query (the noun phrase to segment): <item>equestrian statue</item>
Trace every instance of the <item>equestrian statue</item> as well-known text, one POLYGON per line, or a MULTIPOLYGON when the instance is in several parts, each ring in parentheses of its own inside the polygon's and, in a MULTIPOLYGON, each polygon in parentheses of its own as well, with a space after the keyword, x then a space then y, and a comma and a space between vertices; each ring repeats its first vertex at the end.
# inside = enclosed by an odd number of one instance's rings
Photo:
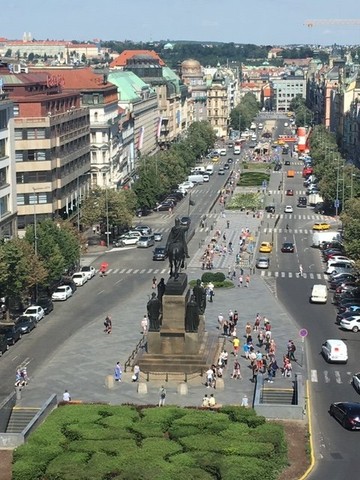
POLYGON ((170 231, 166 246, 166 251, 168 255, 169 261, 170 273, 170 277, 173 277, 175 280, 178 279, 181 268, 184 268, 185 264, 185 258, 190 258, 188 254, 187 244, 186 240, 185 235, 188 229, 188 225, 181 225, 180 218, 175 218, 175 224, 170 231))

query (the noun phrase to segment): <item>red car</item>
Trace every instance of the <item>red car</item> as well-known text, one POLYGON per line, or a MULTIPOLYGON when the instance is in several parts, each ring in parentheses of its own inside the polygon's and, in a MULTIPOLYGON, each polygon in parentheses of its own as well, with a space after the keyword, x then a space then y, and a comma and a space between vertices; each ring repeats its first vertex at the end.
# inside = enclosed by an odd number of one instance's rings
POLYGON ((301 175, 305 178, 313 174, 313 168, 311 167, 304 167, 303 170, 303 174, 301 175))
POLYGON ((292 189, 288 189, 287 191, 286 189, 286 195, 288 196, 292 196, 294 195, 294 191, 292 189))

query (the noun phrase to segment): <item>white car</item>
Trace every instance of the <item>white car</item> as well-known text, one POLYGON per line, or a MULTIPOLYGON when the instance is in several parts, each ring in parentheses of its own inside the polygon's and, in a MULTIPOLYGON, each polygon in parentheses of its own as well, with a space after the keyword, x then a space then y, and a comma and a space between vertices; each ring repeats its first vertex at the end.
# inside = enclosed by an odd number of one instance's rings
POLYGON ((287 205, 286 207, 285 205, 284 212, 287 213, 293 213, 293 207, 289 205, 287 205))
POLYGON ((359 332, 360 328, 360 315, 354 315, 354 316, 344 319, 343 318, 340 322, 340 327, 344 329, 345 330, 352 331, 355 333, 359 332))
POLYGON ((208 174, 203 174, 203 181, 205 182, 209 182, 210 178, 208 174))
POLYGON ((355 264, 355 262, 347 257, 345 256, 337 255, 332 257, 328 260, 327 264, 330 265, 332 261, 335 262, 339 262, 344 261, 348 263, 355 264))
POLYGON ((54 292, 52 295, 52 300, 55 301, 65 301, 73 295, 73 292, 70 286, 66 285, 62 285, 64 286, 59 286, 54 292))
POLYGON ((81 272, 85 274, 87 276, 88 280, 92 279, 95 275, 96 273, 96 269, 92 266, 84 266, 81 268, 81 272))
POLYGON ((31 306, 27 308, 23 314, 23 316, 35 317, 36 322, 39 322, 45 316, 45 312, 43 308, 40 306, 31 306))
POLYGON ((330 339, 325 341, 322 345, 322 354, 325 359, 328 363, 347 363, 348 359, 348 355, 347 346, 344 341, 337 339, 330 339))
POLYGON ((220 150, 220 156, 226 156, 227 152, 225 148, 221 149, 220 150))
POLYGON ((133 231, 132 233, 125 234, 121 236, 120 237, 115 243, 114 246, 117 247, 122 247, 128 245, 136 245, 141 236, 140 232, 134 232, 136 233, 135 235, 133 231))
POLYGON ((88 279, 87 275, 83 272, 77 272, 72 275, 72 279, 76 286, 83 286, 86 282, 87 284, 88 279))
POLYGON ((196 185, 193 182, 189 181, 184 181, 183 183, 179 184, 179 188, 182 189, 187 189, 185 190, 191 189, 196 185))

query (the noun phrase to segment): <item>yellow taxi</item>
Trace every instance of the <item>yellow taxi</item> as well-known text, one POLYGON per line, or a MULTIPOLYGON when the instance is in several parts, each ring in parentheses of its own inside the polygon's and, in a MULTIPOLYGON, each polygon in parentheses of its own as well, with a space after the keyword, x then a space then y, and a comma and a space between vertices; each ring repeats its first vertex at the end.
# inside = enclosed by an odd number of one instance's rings
POLYGON ((212 156, 212 161, 213 163, 217 163, 219 161, 220 157, 218 156, 214 156, 213 158, 212 156))
POLYGON ((331 225, 325 222, 318 222, 314 224, 312 228, 314 230, 326 230, 330 229, 331 225))
POLYGON ((264 253, 271 253, 272 251, 272 244, 269 242, 262 242, 259 249, 259 252, 264 253))

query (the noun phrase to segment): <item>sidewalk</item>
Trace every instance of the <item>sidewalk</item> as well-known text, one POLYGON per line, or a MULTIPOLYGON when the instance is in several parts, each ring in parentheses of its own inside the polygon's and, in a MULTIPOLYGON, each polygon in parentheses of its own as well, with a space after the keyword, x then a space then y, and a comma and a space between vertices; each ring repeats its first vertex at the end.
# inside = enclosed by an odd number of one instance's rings
MULTIPOLYGON (((123 365, 142 336, 140 332, 140 322, 146 310, 146 300, 151 293, 147 285, 143 284, 134 296, 121 305, 121 309, 111 312, 113 320, 113 331, 111 335, 103 334, 103 321, 107 312, 100 318, 95 318, 55 352, 51 360, 32 375, 30 371, 30 383, 23 391, 21 406, 40 406, 51 394, 56 393, 60 401, 65 388, 69 391, 73 399, 81 400, 85 402, 134 403, 142 404, 157 403, 159 386, 164 383, 164 378, 148 381, 148 393, 144 396, 137 394, 137 384, 131 382, 131 372, 124 373, 122 383, 116 383, 115 388, 110 390, 105 387, 105 377, 112 374, 117 360, 123 365), (139 297, 145 301, 139 302, 139 297)), ((260 276, 252 275, 249 288, 235 286, 231 289, 216 291, 213 303, 208 303, 206 310, 206 329, 210 332, 217 332, 217 317, 221 312, 226 318, 230 309, 239 311, 239 320, 237 330, 242 346, 244 339, 244 331, 246 322, 253 324, 256 314, 265 315, 271 320, 273 336, 277 345, 277 359, 280 366, 289 339, 293 339, 297 345, 300 357, 301 347, 296 327, 276 299, 268 286, 260 276)), ((250 380, 252 376, 248 361, 239 356, 243 380, 234 380, 230 379, 234 357, 230 353, 228 367, 224 372, 225 391, 210 390, 204 386, 205 378, 188 379, 189 392, 187 396, 177 395, 177 384, 184 379, 166 382, 167 395, 166 400, 167 404, 188 405, 199 405, 204 394, 215 393, 217 403, 241 403, 242 396, 246 394, 251 402, 254 386, 250 380)), ((239 236, 242 228, 249 228, 252 233, 258 229, 261 220, 245 213, 233 212, 226 212, 226 218, 218 217, 215 227, 227 233, 227 241, 233 239, 234 253, 216 257, 214 272, 223 270, 226 276, 228 265, 234 262, 236 240, 239 236), (230 220, 230 229, 226 228, 226 220, 230 220)), ((189 280, 200 278, 203 272, 198 261, 202 251, 195 241, 190 249, 191 259, 187 272, 189 280)), ((104 250, 84 254, 82 265, 89 264, 104 250)), ((305 367, 294 364, 294 374, 298 372, 305 373, 305 367)), ((228 353, 232 352, 232 345, 227 338, 225 342, 228 353)), ((291 379, 281 379, 275 381, 291 383, 291 379)), ((208 232, 208 241, 213 232, 208 232)), ((146 381, 143 375, 140 381, 146 381)))

